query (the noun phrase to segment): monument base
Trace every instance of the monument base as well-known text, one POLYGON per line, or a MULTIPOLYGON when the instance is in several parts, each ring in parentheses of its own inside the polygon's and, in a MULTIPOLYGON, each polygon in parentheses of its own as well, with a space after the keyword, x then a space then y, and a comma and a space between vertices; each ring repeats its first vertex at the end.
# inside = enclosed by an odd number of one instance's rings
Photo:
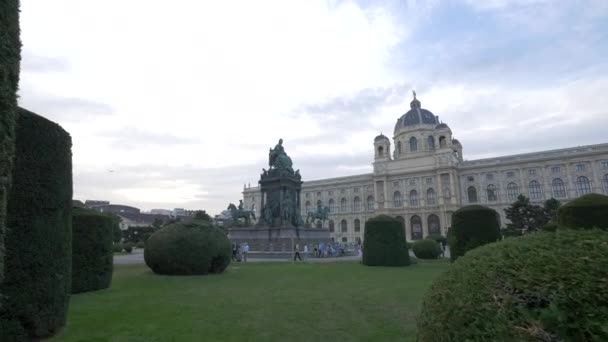
POLYGON ((326 243, 331 241, 329 230, 312 228, 278 227, 274 228, 264 227, 235 227, 229 229, 229 238, 232 243, 240 244, 247 243, 253 252, 283 252, 292 253, 294 249, 295 244, 299 243, 300 251, 303 251, 304 245, 308 245, 311 252, 312 246, 322 242, 326 243))

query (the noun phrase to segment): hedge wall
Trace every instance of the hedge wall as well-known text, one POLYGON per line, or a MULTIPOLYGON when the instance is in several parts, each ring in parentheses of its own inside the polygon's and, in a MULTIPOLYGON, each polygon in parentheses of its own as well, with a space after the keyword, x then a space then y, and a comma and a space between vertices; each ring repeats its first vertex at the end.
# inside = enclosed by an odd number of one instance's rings
POLYGON ((365 222, 365 226, 362 264, 369 266, 406 266, 410 264, 409 254, 406 245, 405 231, 401 222, 395 218, 385 215, 379 215, 365 222))
POLYGON ((21 50, 19 22, 19 0, 6 0, 0 2, 0 283, 2 282, 4 271, 4 238, 6 222, 6 211, 7 199, 14 153, 14 131, 17 102, 16 92, 18 87, 20 63, 20 54, 21 50))
POLYGON ((453 261, 462 256, 468 251, 482 245, 492 242, 498 241, 501 237, 500 226, 497 212, 490 208, 478 205, 470 205, 461 208, 454 212, 452 216, 452 226, 449 241, 451 260, 453 261))
POLYGON ((505 240, 477 248, 459 259, 444 273, 436 279, 424 297, 421 313, 418 318, 418 342, 451 341, 608 341, 608 253, 608 233, 600 230, 577 230, 561 229, 556 232, 539 232, 505 240))
POLYGON ((13 335, 21 330, 33 338, 50 336, 65 324, 71 284, 71 238, 72 181, 71 138, 60 126, 26 110, 19 109, 16 133, 16 155, 13 171, 13 184, 9 195, 6 243, 5 280, 1 286, 2 294, 6 296, 0 314, 0 331, 4 333, 10 330, 13 335))
POLYGON ((92 210, 73 208, 72 225, 72 293, 77 293, 102 289, 110 287, 113 270, 113 233, 114 221, 112 217, 104 215, 92 210))
POLYGON ((592 193, 580 197, 562 206, 558 210, 558 225, 575 229, 590 229, 594 227, 608 230, 608 196, 592 193))

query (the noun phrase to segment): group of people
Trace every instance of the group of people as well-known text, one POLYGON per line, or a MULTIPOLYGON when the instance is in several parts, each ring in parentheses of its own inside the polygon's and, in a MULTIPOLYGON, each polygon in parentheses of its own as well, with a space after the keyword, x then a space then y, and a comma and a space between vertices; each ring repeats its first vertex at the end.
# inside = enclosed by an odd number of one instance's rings
POLYGON ((242 243, 244 244, 239 244, 233 243, 232 246, 232 261, 236 261, 241 262, 239 261, 247 262, 247 258, 249 250, 249 246, 247 242, 242 243))

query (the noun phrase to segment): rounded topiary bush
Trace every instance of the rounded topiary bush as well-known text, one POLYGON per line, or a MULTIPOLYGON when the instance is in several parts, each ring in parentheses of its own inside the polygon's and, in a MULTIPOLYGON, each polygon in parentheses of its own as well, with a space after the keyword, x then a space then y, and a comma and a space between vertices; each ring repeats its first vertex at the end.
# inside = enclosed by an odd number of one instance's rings
POLYGON ((119 253, 123 251, 123 248, 122 243, 114 243, 112 247, 113 248, 113 252, 115 253, 119 253))
POLYGON ((600 230, 575 230, 563 229, 556 232, 540 232, 510 239, 480 247, 460 258, 434 282, 426 294, 418 321, 418 341, 608 341, 608 259, 608 233, 600 230))
POLYGON ((72 293, 77 293, 102 289, 110 287, 113 270, 113 219, 110 217, 91 210, 74 208, 72 222, 72 293))
POLYGON ((133 250, 133 243, 129 242, 126 242, 122 244, 123 248, 126 253, 131 253, 133 250))
POLYGON ((404 247, 405 238, 405 234, 402 223, 398 220, 389 216, 383 215, 379 215, 365 222, 365 226, 362 263, 369 266, 406 266, 410 264, 410 260, 407 247, 404 247))
POLYGON ((71 286, 72 218, 72 160, 70 135, 58 125, 24 109, 19 109, 16 131, 15 154, 12 183, 8 198, 8 209, 6 242, 5 275, 4 281, 0 286, 0 292, 4 296, 0 310, 0 331, 22 328, 24 333, 35 339, 52 335, 65 324, 66 320, 71 286))
POLYGON ((592 193, 580 197, 567 203, 558 209, 558 224, 564 227, 576 229, 583 229, 598 228, 608 230, 608 196, 592 193))
POLYGON ((425 239, 414 242, 412 250, 415 256, 420 259, 437 259, 442 253, 441 247, 438 242, 432 239, 425 239))
POLYGON ((500 225, 497 212, 490 208, 478 205, 469 205, 461 208, 455 211, 452 216, 452 226, 449 239, 450 255, 452 261, 463 255, 468 251, 475 248, 488 243, 498 241, 501 237, 500 225))
POLYGON ((144 258, 147 265, 157 274, 174 275, 199 275, 211 273, 222 273, 230 263, 231 255, 231 243, 223 232, 217 228, 191 224, 175 223, 166 226, 153 234, 145 243, 144 258))
POLYGON ((447 238, 444 236, 440 234, 431 234, 427 236, 426 239, 430 239, 435 241, 439 243, 439 244, 446 243, 447 243, 447 238))

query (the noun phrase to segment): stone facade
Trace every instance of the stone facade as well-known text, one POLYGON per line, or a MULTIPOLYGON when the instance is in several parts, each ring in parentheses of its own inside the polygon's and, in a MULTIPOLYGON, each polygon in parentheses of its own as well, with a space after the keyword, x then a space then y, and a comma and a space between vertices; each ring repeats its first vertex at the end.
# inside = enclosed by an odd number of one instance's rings
MULTIPOLYGON (((462 159, 462 144, 452 137, 451 129, 429 111, 421 108, 419 101, 414 97, 409 111, 397 120, 393 138, 395 148, 391 154, 391 143, 388 137, 381 135, 374 139, 374 152, 373 173, 304 182, 300 196, 301 210, 303 214, 315 209, 318 201, 330 208, 330 220, 325 223, 324 229, 329 229, 334 240, 342 242, 357 242, 362 240, 365 221, 378 214, 387 214, 398 218, 404 222, 408 241, 417 240, 435 232, 444 234, 451 225, 451 214, 463 205, 480 204, 494 208, 500 214, 503 227, 507 222, 503 209, 508 207, 521 192, 538 204, 552 197, 564 202, 590 192, 608 194, 608 144, 602 144, 468 161, 462 159)), ((260 209, 260 187, 248 187, 243 190, 243 197, 246 208, 260 209)))

